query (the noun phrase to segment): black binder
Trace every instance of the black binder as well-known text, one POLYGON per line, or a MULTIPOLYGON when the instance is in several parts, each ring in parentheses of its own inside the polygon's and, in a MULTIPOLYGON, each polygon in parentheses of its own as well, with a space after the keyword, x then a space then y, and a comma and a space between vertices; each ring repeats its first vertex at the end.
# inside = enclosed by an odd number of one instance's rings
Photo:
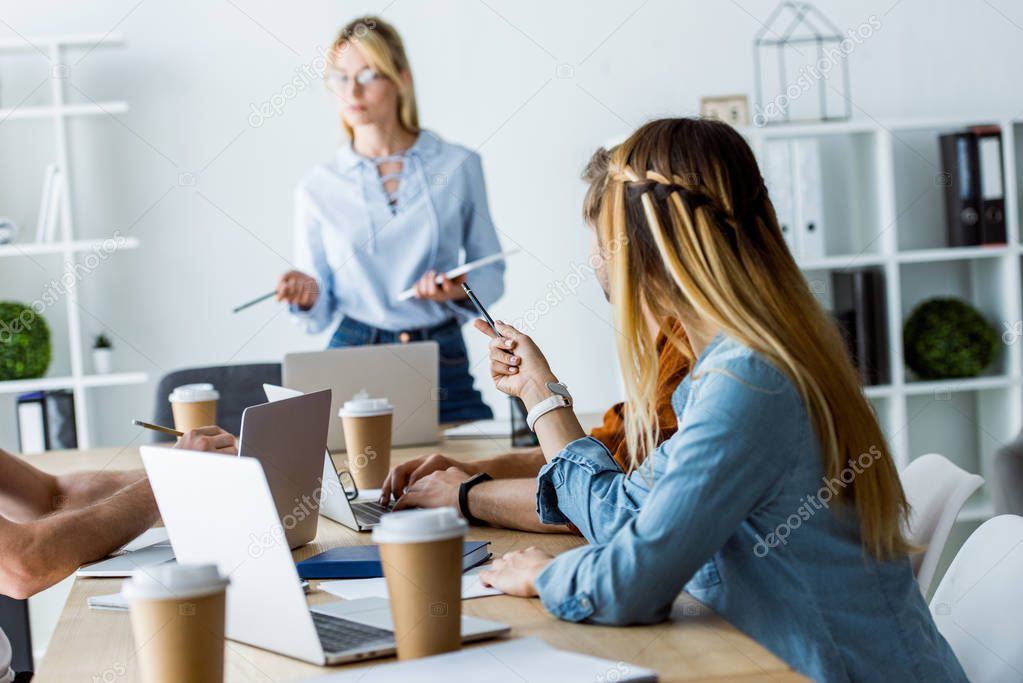
POLYGON ((981 187, 977 140, 976 136, 970 132, 940 135, 940 143, 942 167, 945 174, 945 200, 948 243, 950 247, 973 246, 982 244, 981 227, 981 187))
POLYGON ((887 384, 890 380, 885 290, 882 271, 876 268, 832 272, 833 315, 843 334, 853 361, 864 385, 887 384))
POLYGON ((978 150, 978 165, 980 172, 981 230, 981 243, 985 245, 1007 245, 1007 236, 1005 218, 1005 190, 1001 132, 999 126, 984 126, 974 128, 978 150))

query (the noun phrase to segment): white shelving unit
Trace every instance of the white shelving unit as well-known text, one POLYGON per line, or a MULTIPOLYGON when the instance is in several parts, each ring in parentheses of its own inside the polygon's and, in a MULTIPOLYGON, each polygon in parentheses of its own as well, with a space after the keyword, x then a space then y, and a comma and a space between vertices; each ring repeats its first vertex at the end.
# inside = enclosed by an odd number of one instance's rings
MULTIPOLYGON (((129 111, 128 103, 121 101, 78 103, 67 103, 63 77, 67 52, 73 50, 89 50, 122 44, 123 38, 117 34, 89 35, 82 34, 0 41, 0 59, 13 54, 44 50, 51 64, 50 101, 49 105, 0 108, 0 119, 5 126, 36 125, 47 122, 53 125, 55 144, 54 161, 61 171, 62 186, 59 240, 51 243, 28 242, 0 245, 0 259, 59 256, 65 270, 74 269, 80 255, 102 248, 105 239, 76 239, 72 194, 71 166, 69 162, 68 123, 70 118, 88 116, 111 116, 129 111)), ((64 296, 67 324, 70 374, 65 376, 48 376, 36 379, 0 382, 0 395, 45 390, 70 389, 74 396, 79 447, 87 448, 91 446, 89 398, 88 389, 145 383, 148 376, 142 372, 123 372, 99 375, 86 374, 83 358, 84 343, 77 288, 71 287, 64 296)), ((139 243, 136 238, 118 239, 117 250, 138 248, 139 243)))
MULTIPOLYGON (((906 367, 903 358, 902 324, 921 301, 940 296, 953 296, 971 302, 1001 332, 1021 326, 1021 285, 1020 196, 1023 192, 1023 171, 1017 166, 1023 154, 1023 121, 1012 117, 977 116, 973 118, 846 121, 834 123, 782 125, 742 129, 764 169, 770 141, 815 137, 820 143, 825 214, 838 211, 840 235, 825 220, 826 256, 798 263, 826 304, 830 301, 830 273, 853 268, 878 267, 883 271, 886 291, 891 384, 864 388, 873 404, 900 469, 922 454, 938 451, 963 468, 992 479, 991 459, 999 446, 1015 437, 1023 424, 1023 338, 1004 346, 997 361, 981 377, 944 381, 918 381, 906 367), (940 170, 938 135, 988 123, 1000 125, 1002 135, 1008 246, 946 248, 943 189, 937 181, 940 170), (860 188, 844 183, 851 169, 861 181, 860 188)), ((965 507, 959 520, 976 522, 994 514, 986 486, 965 507)))

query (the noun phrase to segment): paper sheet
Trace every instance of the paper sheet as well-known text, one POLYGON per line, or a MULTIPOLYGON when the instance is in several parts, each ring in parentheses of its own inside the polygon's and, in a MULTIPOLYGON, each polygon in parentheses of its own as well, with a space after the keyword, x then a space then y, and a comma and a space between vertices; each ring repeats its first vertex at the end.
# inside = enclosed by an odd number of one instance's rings
POLYGON ((169 537, 165 527, 155 527, 147 530, 124 546, 121 550, 124 552, 133 552, 146 547, 157 544, 169 544, 169 537))
POLYGON ((607 660, 553 648, 538 638, 519 638, 487 646, 466 648, 456 652, 406 661, 395 662, 309 679, 305 683, 406 683, 410 681, 485 681, 489 683, 593 683, 597 681, 614 681, 622 683, 647 683, 658 681, 657 672, 625 662, 607 660))
MULTIPOLYGON (((389 599, 385 577, 324 581, 319 584, 320 589, 345 599, 355 599, 373 597, 389 599)), ((486 567, 476 567, 465 573, 462 578, 462 599, 469 599, 497 595, 502 592, 495 588, 483 586, 479 578, 479 573, 486 567)))

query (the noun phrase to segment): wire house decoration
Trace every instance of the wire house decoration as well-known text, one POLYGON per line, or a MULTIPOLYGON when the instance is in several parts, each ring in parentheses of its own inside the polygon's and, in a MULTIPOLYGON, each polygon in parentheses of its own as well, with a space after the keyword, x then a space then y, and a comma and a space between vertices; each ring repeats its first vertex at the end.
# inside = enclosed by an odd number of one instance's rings
POLYGON ((849 84, 848 55, 859 43, 841 32, 834 24, 809 2, 784 1, 774 10, 754 37, 755 107, 753 122, 756 126, 797 121, 831 121, 848 119, 851 115, 849 84))

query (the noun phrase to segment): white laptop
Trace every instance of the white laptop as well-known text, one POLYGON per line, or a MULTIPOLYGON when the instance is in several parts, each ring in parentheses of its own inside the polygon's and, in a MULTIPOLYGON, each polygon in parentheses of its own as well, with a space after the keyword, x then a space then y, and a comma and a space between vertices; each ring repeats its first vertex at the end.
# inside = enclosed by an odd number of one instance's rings
POLYGON ((387 397, 395 408, 392 426, 392 445, 396 447, 438 443, 439 439, 439 354, 437 342, 425 341, 403 344, 387 344, 340 348, 314 352, 291 353, 284 356, 282 385, 308 393, 327 388, 332 390, 331 418, 327 446, 332 453, 345 450, 342 425, 338 412, 343 403, 364 389, 373 397, 387 397))
MULTIPOLYGON (((230 580, 227 595, 227 638, 319 665, 340 663, 394 654, 393 628, 388 602, 383 599, 348 600, 308 607, 291 553, 282 538, 281 523, 261 464, 254 459, 181 451, 172 462, 159 448, 142 446, 142 459, 179 562, 188 563, 214 563, 230 580)), ((509 632, 508 625, 463 616, 461 625, 464 641, 489 639, 509 632)))
MULTIPOLYGON (((329 451, 325 451, 322 476, 320 480, 319 503, 319 513, 349 528, 359 531, 370 531, 379 521, 381 515, 387 512, 393 507, 393 502, 384 507, 378 503, 379 490, 359 491, 351 476, 346 476, 351 485, 346 487, 340 475, 349 473, 337 471, 329 451)), ((272 402, 283 400, 303 395, 301 391, 270 384, 263 385, 267 399, 272 402)))
MULTIPOLYGON (((316 536, 318 517, 318 493, 322 469, 321 456, 325 448, 330 406, 330 391, 326 390, 246 408, 242 416, 239 449, 240 456, 258 459, 264 465, 289 547, 295 548, 312 540, 316 536)), ((119 554, 80 568, 77 576, 94 578, 127 577, 137 569, 173 561, 176 553, 163 532, 154 529, 147 532, 123 548, 119 554)), ((178 452, 163 448, 164 456, 173 460, 178 452)))

